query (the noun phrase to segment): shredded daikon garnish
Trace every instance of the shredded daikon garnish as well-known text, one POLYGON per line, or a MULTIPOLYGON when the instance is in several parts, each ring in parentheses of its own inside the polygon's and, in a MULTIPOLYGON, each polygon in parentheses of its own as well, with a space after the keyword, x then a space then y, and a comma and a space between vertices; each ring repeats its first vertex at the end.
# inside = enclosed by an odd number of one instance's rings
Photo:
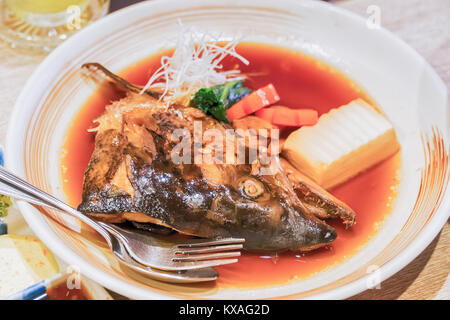
POLYGON ((185 105, 192 94, 202 88, 206 88, 231 81, 245 79, 239 70, 233 70, 223 71, 222 61, 227 56, 232 56, 238 59, 247 66, 250 62, 237 53, 235 48, 240 39, 238 37, 224 44, 219 43, 219 37, 215 37, 208 33, 202 33, 190 26, 186 26, 179 22, 179 28, 175 50, 172 56, 163 56, 161 59, 161 66, 150 78, 141 93, 148 89, 157 88, 163 91, 161 98, 167 107, 176 102, 185 105))

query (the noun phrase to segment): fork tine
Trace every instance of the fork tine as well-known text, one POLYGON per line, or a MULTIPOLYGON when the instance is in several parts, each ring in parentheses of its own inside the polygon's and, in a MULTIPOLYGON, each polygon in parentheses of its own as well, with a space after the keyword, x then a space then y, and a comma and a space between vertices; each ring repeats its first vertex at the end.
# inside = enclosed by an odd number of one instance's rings
POLYGON ((243 248, 243 244, 232 244, 228 245, 221 245, 213 246, 199 247, 195 247, 179 248, 176 252, 175 250, 175 254, 188 254, 203 253, 207 253, 221 251, 238 250, 243 248))
POLYGON ((222 238, 224 239, 210 240, 200 240, 193 242, 188 243, 184 243, 176 245, 177 248, 188 248, 199 247, 210 246, 227 244, 244 243, 246 239, 240 238, 222 238))
POLYGON ((200 269, 208 267, 213 267, 228 264, 234 263, 238 262, 238 259, 219 259, 215 260, 193 261, 179 261, 175 262, 172 266, 164 269, 174 271, 181 270, 187 270, 200 269))
POLYGON ((176 262, 177 261, 196 261, 214 259, 218 259, 236 257, 240 256, 240 251, 235 251, 231 252, 226 252, 212 253, 200 254, 196 254, 190 255, 192 254, 183 255, 172 258, 172 261, 176 262))

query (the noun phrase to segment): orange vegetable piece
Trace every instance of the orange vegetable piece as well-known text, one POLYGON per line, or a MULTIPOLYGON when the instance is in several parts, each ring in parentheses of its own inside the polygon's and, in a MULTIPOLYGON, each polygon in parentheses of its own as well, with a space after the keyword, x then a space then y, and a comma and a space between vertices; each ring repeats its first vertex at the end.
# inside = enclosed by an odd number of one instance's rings
POLYGON ((306 125, 315 125, 318 121, 318 111, 311 109, 292 109, 285 106, 273 106, 267 108, 261 109, 256 112, 255 115, 275 125, 284 126, 291 126, 298 127, 306 125))
POLYGON ((280 98, 273 85, 269 84, 253 92, 232 106, 227 110, 227 117, 231 123, 235 120, 243 118, 247 115, 251 114, 260 109, 277 102, 281 99, 280 98))

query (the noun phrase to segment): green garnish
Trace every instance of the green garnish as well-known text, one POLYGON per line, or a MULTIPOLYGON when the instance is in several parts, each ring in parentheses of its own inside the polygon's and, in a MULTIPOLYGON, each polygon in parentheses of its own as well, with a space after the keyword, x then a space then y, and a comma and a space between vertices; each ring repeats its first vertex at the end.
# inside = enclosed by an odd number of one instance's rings
POLYGON ((9 197, 5 195, 0 195, 0 218, 2 217, 6 217, 7 215, 7 209, 12 205, 11 201, 9 197))
POLYGON ((202 88, 196 92, 191 100, 191 104, 195 107, 201 110, 206 114, 212 116, 216 119, 223 122, 230 123, 226 115, 226 110, 252 92, 252 90, 243 86, 243 81, 234 81, 224 84, 215 86, 208 88, 202 88))

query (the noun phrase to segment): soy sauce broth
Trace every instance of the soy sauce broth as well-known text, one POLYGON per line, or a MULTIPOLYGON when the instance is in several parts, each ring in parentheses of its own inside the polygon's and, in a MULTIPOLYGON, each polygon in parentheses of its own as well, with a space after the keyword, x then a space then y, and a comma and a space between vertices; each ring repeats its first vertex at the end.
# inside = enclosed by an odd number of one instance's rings
POLYGON ((59 285, 53 286, 47 290, 47 294, 48 300, 92 300, 92 299, 83 286, 79 288, 68 289, 66 283, 60 283, 59 285))
MULTIPOLYGON (((305 278, 342 262, 354 255, 377 231, 391 210, 392 203, 396 196, 397 174, 400 164, 400 155, 397 154, 331 191, 336 196, 354 209, 357 214, 357 224, 347 230, 339 220, 328 221, 337 231, 338 237, 334 242, 326 247, 305 254, 290 252, 275 254, 252 254, 244 252, 237 263, 216 268, 220 275, 217 281, 218 287, 232 287, 249 288, 283 284, 293 280, 305 278)), ((273 46, 253 43, 242 43, 237 46, 237 52, 250 61, 248 67, 233 57, 224 60, 224 70, 238 68, 250 77, 244 84, 254 90, 272 82, 281 97, 280 104, 295 108, 315 108, 321 115, 331 109, 346 104, 355 99, 360 98, 375 106, 371 98, 355 83, 334 68, 315 59, 293 51, 273 46)), ((92 121, 103 113, 105 106, 111 101, 121 97, 117 92, 104 88, 98 90, 81 108, 67 132, 61 160, 63 187, 70 205, 76 206, 80 203, 84 171, 88 163, 94 148, 94 134, 86 132, 93 127, 92 121)), ((143 60, 119 73, 127 80, 138 85, 144 85, 150 76, 160 65, 160 56, 172 54, 169 50, 143 60)), ((292 129, 286 128, 282 131, 285 135, 292 129)))

